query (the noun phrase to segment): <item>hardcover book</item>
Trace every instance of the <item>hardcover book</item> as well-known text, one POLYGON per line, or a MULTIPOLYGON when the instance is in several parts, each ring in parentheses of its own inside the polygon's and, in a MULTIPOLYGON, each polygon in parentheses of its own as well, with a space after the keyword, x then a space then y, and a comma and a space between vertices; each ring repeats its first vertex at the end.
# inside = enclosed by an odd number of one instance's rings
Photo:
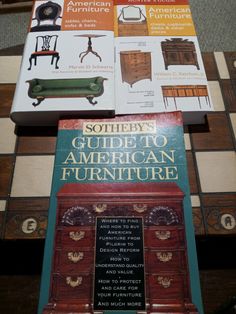
POLYGON ((60 120, 50 203, 38 313, 108 313, 115 310, 121 313, 128 311, 135 313, 203 313, 201 298, 195 242, 183 134, 183 125, 181 112, 158 114, 132 115, 107 119, 76 119, 60 120))
POLYGON ((25 125, 56 125, 60 117, 66 114, 84 116, 114 116, 114 50, 113 1, 107 0, 100 2, 93 2, 62 0, 47 1, 35 0, 29 30, 26 40, 21 67, 12 107, 11 114, 12 120, 18 124, 25 125))
POLYGON ((188 124, 197 123, 203 123, 206 113, 214 110, 209 90, 205 71, 188 0, 157 0, 153 1, 147 0, 141 1, 115 0, 115 29, 116 65, 115 69, 116 77, 116 92, 118 96, 116 106, 116 114, 130 114, 158 112, 168 112, 182 110, 184 123, 188 124))
POLYGON ((18 124, 25 125, 48 125, 57 124, 59 118, 68 115, 99 117, 110 117, 115 115, 183 111, 184 124, 203 123, 206 113, 214 110, 210 95, 203 63, 192 19, 190 8, 187 0, 157 0, 153 1, 145 0, 141 1, 118 0, 114 2, 110 0, 88 2, 84 1, 58 0, 51 1, 35 0, 30 25, 25 45, 21 68, 13 102, 11 113, 12 120, 18 124))

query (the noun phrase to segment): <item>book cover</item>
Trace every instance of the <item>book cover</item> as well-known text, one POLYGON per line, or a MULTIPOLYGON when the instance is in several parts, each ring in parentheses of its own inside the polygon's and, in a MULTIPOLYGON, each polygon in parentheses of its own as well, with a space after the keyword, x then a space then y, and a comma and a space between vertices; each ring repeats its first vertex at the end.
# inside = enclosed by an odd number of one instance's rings
POLYGON ((116 114, 129 114, 159 112, 168 112, 178 110, 183 112, 184 123, 202 123, 207 112, 214 111, 205 71, 188 0, 135 1, 123 0, 116 0, 115 5, 115 42, 116 52, 115 57, 116 91, 119 96, 116 107, 116 114))
POLYGON ((14 122, 20 125, 55 125, 60 117, 68 115, 91 116, 95 117, 102 116, 109 117, 113 115, 182 111, 185 124, 198 123, 203 123, 206 113, 214 110, 210 95, 203 63, 189 5, 187 0, 159 1, 139 1, 119 0, 114 3, 110 0, 93 2, 64 0, 47 1, 35 0, 29 30, 26 40, 21 67, 10 116, 14 122))
POLYGON ((183 125, 181 112, 158 114, 132 115, 107 119, 78 119, 60 120, 59 125, 58 136, 51 195, 38 313, 92 313, 97 311, 106 313, 115 310, 121 313, 125 311, 155 313, 203 313, 196 252, 183 134, 183 125))
POLYGON ((63 0, 47 1, 36 0, 34 4, 29 29, 26 40, 21 67, 19 75, 11 112, 11 117, 16 124, 27 125, 56 125, 60 117, 65 114, 85 116, 114 116, 114 50, 113 1, 107 0, 100 2, 92 2, 63 0))

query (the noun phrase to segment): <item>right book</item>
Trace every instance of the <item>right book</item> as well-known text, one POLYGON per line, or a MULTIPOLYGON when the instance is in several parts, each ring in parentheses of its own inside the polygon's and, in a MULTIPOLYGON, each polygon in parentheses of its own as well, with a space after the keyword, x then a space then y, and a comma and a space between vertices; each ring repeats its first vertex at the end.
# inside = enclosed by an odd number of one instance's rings
POLYGON ((114 7, 115 15, 115 55, 116 93, 120 96, 116 98, 116 114, 128 114, 160 112, 168 112, 181 110, 183 113, 184 123, 190 124, 195 123, 203 123, 205 114, 214 110, 211 99, 205 71, 188 0, 145 0, 141 1, 117 0, 114 7))
POLYGON ((159 114, 131 115, 109 119, 78 119, 60 120, 50 203, 41 287, 39 310, 39 314, 93 313, 97 312, 107 314, 111 311, 156 314, 203 314, 195 242, 184 142, 183 125, 181 112, 159 114))

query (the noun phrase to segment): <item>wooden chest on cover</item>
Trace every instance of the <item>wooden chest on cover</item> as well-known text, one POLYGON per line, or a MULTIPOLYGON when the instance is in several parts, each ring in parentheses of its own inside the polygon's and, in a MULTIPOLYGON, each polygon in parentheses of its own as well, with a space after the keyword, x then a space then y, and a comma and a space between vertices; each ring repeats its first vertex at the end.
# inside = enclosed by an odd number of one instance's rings
POLYGON ((170 39, 165 39, 167 40, 161 42, 162 53, 163 55, 165 66, 166 71, 170 65, 192 65, 196 66, 199 71, 199 66, 195 47, 194 42, 188 40, 188 39, 177 38, 174 38, 170 39))
POLYGON ((147 20, 145 15, 139 6, 138 6, 128 5, 130 6, 123 7, 118 17, 118 36, 148 36, 148 31, 147 20))
POLYGON ((194 314, 198 313, 195 307, 191 302, 191 296, 186 246, 183 207, 183 193, 175 183, 122 183, 104 184, 65 184, 58 193, 57 220, 56 225, 54 247, 54 254, 51 278, 50 300, 43 312, 48 314, 61 313, 93 313, 93 289, 95 266, 95 259, 96 219, 100 217, 137 217, 142 219, 143 229, 145 267, 144 271, 145 277, 145 299, 146 307, 143 312, 150 313, 190 313, 194 314))
POLYGON ((132 87, 134 83, 144 79, 148 79, 152 80, 151 61, 151 52, 143 52, 139 50, 135 50, 131 51, 121 51, 120 54, 120 62, 121 68, 122 82, 127 82, 132 87))

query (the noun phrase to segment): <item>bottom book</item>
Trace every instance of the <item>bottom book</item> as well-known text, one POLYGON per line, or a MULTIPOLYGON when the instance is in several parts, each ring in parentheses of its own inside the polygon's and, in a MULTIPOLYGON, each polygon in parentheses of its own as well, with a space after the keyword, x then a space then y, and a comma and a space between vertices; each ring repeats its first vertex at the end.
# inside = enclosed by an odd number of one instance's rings
POLYGON ((85 120, 60 120, 51 197, 41 288, 39 309, 38 313, 51 314, 74 313, 72 314, 116 311, 120 313, 127 311, 142 313, 196 314, 203 313, 199 281, 186 162, 181 112, 164 114, 157 114, 117 117, 113 119, 85 120))

